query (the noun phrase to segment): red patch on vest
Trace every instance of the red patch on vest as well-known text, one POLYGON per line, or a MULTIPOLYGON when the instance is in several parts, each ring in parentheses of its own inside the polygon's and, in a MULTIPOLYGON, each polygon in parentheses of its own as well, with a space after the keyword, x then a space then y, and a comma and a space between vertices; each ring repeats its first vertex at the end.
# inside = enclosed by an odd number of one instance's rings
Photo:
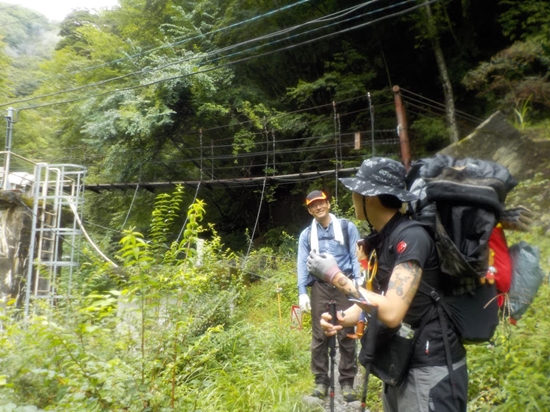
POLYGON ((403 253, 406 249, 407 248, 407 244, 403 241, 402 241, 400 242, 399 242, 396 249, 399 254, 403 253))

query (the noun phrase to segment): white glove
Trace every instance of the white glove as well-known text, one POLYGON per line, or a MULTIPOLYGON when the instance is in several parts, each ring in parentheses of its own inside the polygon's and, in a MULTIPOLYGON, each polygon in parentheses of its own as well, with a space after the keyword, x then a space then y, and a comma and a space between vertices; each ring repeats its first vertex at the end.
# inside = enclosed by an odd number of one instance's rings
POLYGON ((310 298, 309 298, 308 294, 300 294, 299 297, 299 305, 302 312, 309 313, 311 310, 310 298))

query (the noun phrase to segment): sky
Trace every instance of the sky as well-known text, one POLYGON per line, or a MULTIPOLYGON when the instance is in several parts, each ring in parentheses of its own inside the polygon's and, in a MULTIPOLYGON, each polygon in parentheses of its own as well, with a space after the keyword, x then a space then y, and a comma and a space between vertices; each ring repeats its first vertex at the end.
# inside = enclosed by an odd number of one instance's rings
POLYGON ((2 0, 3 3, 12 4, 16 4, 41 13, 50 20, 60 22, 70 13, 75 9, 100 9, 114 6, 118 4, 118 0, 2 0))

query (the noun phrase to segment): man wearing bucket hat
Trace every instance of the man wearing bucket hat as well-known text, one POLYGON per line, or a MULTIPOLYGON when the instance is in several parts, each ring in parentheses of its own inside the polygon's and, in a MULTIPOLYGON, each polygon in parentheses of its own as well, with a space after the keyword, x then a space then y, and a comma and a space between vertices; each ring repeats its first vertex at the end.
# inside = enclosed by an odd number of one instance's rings
MULTIPOLYGON (((313 216, 312 224, 302 231, 299 238, 297 264, 299 301, 302 312, 311 312, 312 328, 311 357, 311 370, 314 376, 316 385, 311 395, 322 399, 326 396, 330 382, 328 347, 330 339, 325 335, 320 323, 322 313, 326 312, 330 301, 335 302, 336 310, 343 310, 348 308, 352 305, 344 294, 335 287, 309 274, 307 267, 307 259, 310 251, 315 250, 321 253, 330 253, 341 268, 343 276, 355 279, 361 276, 360 266, 355 254, 357 242, 360 238, 359 232, 356 226, 346 219, 339 219, 330 213, 331 205, 325 193, 319 190, 314 190, 306 196, 306 204, 309 214, 313 216), (311 300, 307 291, 307 287, 311 287, 311 300)), ((353 389, 355 376, 357 372, 356 343, 354 339, 347 337, 348 333, 353 333, 353 327, 345 328, 337 334, 340 354, 339 368, 339 382, 341 386, 344 400, 348 402, 356 400, 357 396, 353 389)))
POLYGON ((466 411, 468 378, 466 364, 466 352, 456 333, 447 322, 439 323, 438 310, 427 293, 417 293, 422 280, 433 288, 439 287, 440 265, 433 240, 423 227, 400 213, 402 203, 416 200, 416 196, 406 190, 405 183, 406 170, 399 162, 385 158, 373 158, 364 161, 355 177, 339 179, 345 186, 353 191, 352 198, 357 218, 368 222, 373 232, 363 240, 376 252, 378 269, 368 290, 357 285, 341 274, 338 264, 330 254, 310 253, 307 266, 311 273, 329 283, 335 285, 349 297, 362 301, 337 314, 337 325, 331 325, 331 317, 327 312, 322 315, 321 325, 326 335, 331 336, 341 329, 355 324, 361 315, 363 310, 377 315, 376 327, 368 328, 362 339, 362 349, 358 360, 384 381, 383 402, 385 412, 456 411, 466 411), (367 354, 367 342, 375 342, 373 356, 367 354), (368 332, 380 328, 375 337, 368 332), (444 341, 447 340, 449 350, 446 354, 444 341))

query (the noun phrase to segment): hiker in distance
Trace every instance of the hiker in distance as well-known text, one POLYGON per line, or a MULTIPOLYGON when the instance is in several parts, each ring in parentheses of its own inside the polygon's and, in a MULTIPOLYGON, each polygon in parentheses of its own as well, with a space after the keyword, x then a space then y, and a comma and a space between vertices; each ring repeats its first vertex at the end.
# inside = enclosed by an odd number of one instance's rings
MULTIPOLYGON (((377 336, 370 336, 368 327, 362 339, 362 347, 359 360, 365 366, 367 362, 372 373, 384 381, 383 402, 385 412, 466 411, 468 383, 465 349, 450 323, 439 321, 437 309, 428 294, 420 293, 421 280, 435 289, 439 289, 440 267, 437 252, 432 238, 420 224, 411 224, 411 220, 401 213, 402 203, 416 200, 416 196, 405 189, 405 168, 401 163, 387 158, 373 158, 364 161, 355 177, 339 179, 351 192, 357 219, 368 221, 372 233, 364 239, 366 246, 374 249, 378 258, 377 273, 373 274, 372 290, 368 290, 357 285, 341 272, 338 261, 328 254, 310 252, 307 265, 309 272, 326 282, 335 286, 349 297, 363 301, 337 314, 337 325, 331 324, 332 318, 327 312, 322 315, 321 325, 326 335, 331 336, 345 328, 355 325, 364 309, 368 313, 377 306, 378 328, 377 336), (370 339, 376 339, 374 356, 369 359, 362 354, 370 339), (447 358, 445 346, 449 349, 447 358)), ((368 254, 366 250, 361 250, 357 255, 368 254)))
MULTIPOLYGON (((330 253, 341 269, 341 275, 353 281, 361 276, 360 267, 355 254, 356 248, 356 243, 360 238, 359 231, 353 223, 345 219, 339 219, 330 213, 331 205, 325 193, 319 190, 314 190, 306 196, 306 204, 309 214, 313 216, 312 224, 301 232, 298 244, 297 269, 299 301, 302 312, 311 312, 312 328, 311 357, 311 370, 315 380, 315 387, 311 395, 323 399, 327 394, 330 382, 329 371, 329 342, 331 338, 326 336, 320 324, 321 315, 328 310, 329 302, 334 301, 338 310, 345 310, 352 305, 344 294, 333 285, 311 275, 307 269, 307 259, 310 251, 314 250, 320 253, 330 253), (308 294, 307 287, 311 287, 311 299, 308 294)), ((356 400, 357 396, 353 389, 354 380, 357 373, 356 344, 355 339, 349 338, 346 334, 355 332, 352 324, 338 332, 337 337, 339 343, 340 359, 338 367, 339 373, 339 381, 345 401, 350 402, 356 400)))

